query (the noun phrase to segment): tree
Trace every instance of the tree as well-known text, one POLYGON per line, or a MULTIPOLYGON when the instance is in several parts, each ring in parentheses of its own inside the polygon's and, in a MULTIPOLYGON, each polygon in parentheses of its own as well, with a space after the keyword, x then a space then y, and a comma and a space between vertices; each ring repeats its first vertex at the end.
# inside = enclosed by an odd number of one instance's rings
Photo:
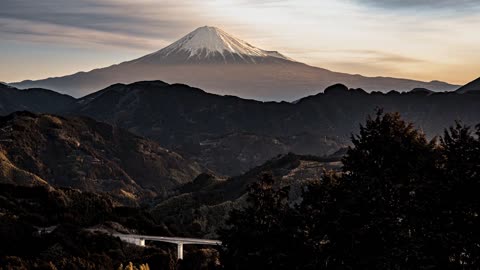
POLYGON ((443 139, 441 141, 441 146, 443 157, 441 161, 445 177, 442 198, 442 204, 438 207, 444 210, 440 213, 442 226, 440 233, 443 247, 448 250, 449 262, 452 268, 465 269, 480 269, 480 198, 479 194, 480 190, 480 126, 478 126, 474 135, 470 127, 462 125, 459 121, 455 126, 445 131, 443 139))
POLYGON ((120 265, 118 269, 119 270, 150 270, 148 264, 140 264, 138 267, 136 266, 131 262, 129 262, 129 264, 124 267, 123 264, 120 265))
POLYGON ((225 246, 223 257, 227 269, 445 269, 480 269, 480 125, 475 132, 459 123, 447 130, 442 139, 428 141, 424 134, 402 119, 395 113, 383 113, 380 109, 373 118, 369 117, 357 136, 352 136, 352 144, 343 159, 343 169, 340 173, 329 172, 320 180, 308 186, 300 206, 294 208, 288 204, 286 192, 273 188, 271 179, 267 178, 252 187, 249 197, 249 206, 242 210, 234 210, 229 221, 230 226, 222 235, 225 246))
POLYGON ((317 253, 315 260, 325 269, 419 269, 419 265, 435 264, 435 259, 430 250, 436 246, 431 230, 432 214, 430 205, 435 204, 438 198, 435 187, 440 178, 436 165, 438 153, 434 141, 429 142, 423 134, 404 121, 395 113, 384 114, 380 109, 374 118, 368 117, 365 126, 360 127, 359 135, 352 136, 352 144, 343 160, 344 167, 341 177, 327 175, 322 183, 317 187, 310 188, 305 196, 301 216, 309 219, 304 230, 309 232, 308 237, 316 240, 316 245, 309 247, 317 253))
POLYGON ((269 175, 264 175, 259 182, 254 183, 249 189, 246 208, 231 211, 229 219, 227 221, 227 227, 219 232, 222 243, 224 248, 222 252, 222 261, 226 269, 291 269, 288 264, 294 261, 290 256, 292 249, 288 223, 296 219, 289 217, 290 213, 288 201, 288 188, 283 188, 275 187, 273 178, 269 175))

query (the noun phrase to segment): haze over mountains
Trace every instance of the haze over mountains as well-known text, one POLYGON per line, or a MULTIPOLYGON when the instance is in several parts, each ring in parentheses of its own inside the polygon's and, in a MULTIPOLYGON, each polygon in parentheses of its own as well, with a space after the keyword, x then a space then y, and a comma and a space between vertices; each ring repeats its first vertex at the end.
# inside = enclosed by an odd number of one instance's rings
POLYGON ((260 49, 231 35, 220 29, 213 27, 204 26, 197 29, 170 45, 158 51, 140 58, 104 68, 100 68, 87 72, 81 72, 66 76, 34 81, 29 80, 10 84, 20 88, 47 88, 74 96, 80 97, 106 87, 115 83, 129 83, 145 80, 160 80, 170 83, 183 83, 202 88, 212 93, 231 95, 262 100, 282 100, 293 101, 307 95, 315 94, 333 84, 341 82, 353 88, 360 88, 370 91, 408 91, 414 88, 425 88, 435 91, 446 91, 455 90, 458 86, 438 81, 426 82, 404 79, 381 77, 368 77, 337 72, 307 65, 291 59, 275 51, 269 51, 260 49))

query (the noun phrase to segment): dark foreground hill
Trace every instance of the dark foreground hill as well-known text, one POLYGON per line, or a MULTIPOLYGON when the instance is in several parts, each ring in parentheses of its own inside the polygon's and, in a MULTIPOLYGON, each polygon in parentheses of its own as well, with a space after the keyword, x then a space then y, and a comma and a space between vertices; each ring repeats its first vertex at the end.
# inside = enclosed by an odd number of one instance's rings
POLYGON ((0 83, 0 115, 4 115, 16 111, 28 110, 29 111, 34 112, 53 113, 67 109, 75 100, 73 97, 55 92, 47 89, 35 88, 22 90, 0 83))
POLYGON ((222 179, 209 174, 202 174, 193 181, 178 187, 169 199, 163 200, 158 198, 141 208, 121 206, 116 203, 117 198, 110 193, 89 192, 68 188, 55 188, 45 185, 30 187, 0 183, 0 266, 10 269, 30 269, 36 267, 40 269, 117 269, 119 264, 131 261, 135 264, 148 263, 152 269, 217 269, 218 253, 215 247, 202 247, 188 246, 185 250, 185 260, 177 264, 174 245, 149 243, 147 249, 122 242, 117 238, 90 231, 91 227, 124 233, 172 236, 216 237, 216 231, 223 225, 231 209, 244 206, 248 186, 266 174, 272 175, 278 187, 291 186, 290 200, 293 204, 301 199, 303 187, 308 183, 319 181, 324 169, 339 168, 339 157, 333 157, 328 159, 290 154, 278 157, 242 175, 228 179, 222 179), (44 234, 39 233, 39 228, 51 228, 53 232, 44 234))
POLYGON ((170 232, 160 222, 156 224, 146 209, 132 208, 115 205, 114 200, 107 194, 84 192, 74 189, 61 189, 42 186, 28 187, 0 184, 0 269, 37 269, 62 270, 81 269, 90 270, 103 269, 112 270, 119 269, 120 264, 127 265, 131 261, 136 266, 147 264, 153 269, 214 269, 215 264, 218 260, 216 250, 206 247, 185 247, 186 260, 177 263, 173 244, 156 245, 152 242, 146 247, 141 247, 123 242, 119 239, 103 233, 93 232, 88 229, 95 228, 106 228, 123 233, 139 233, 153 235, 171 236, 170 232), (46 233, 41 229, 49 227, 51 233, 46 233), (205 268, 205 264, 212 267, 205 268))
POLYGON ((27 112, 19 112, 0 118, 0 178, 2 183, 8 183, 26 185, 49 185, 63 187, 71 187, 86 191, 101 192, 108 192, 121 199, 136 202, 146 197, 164 195, 169 190, 194 179, 202 170, 200 166, 194 162, 189 161, 177 154, 161 147, 156 143, 134 135, 129 132, 92 119, 76 117, 62 117, 44 114, 35 114, 27 112))
POLYGON ((465 85, 456 90, 456 92, 461 93, 479 93, 480 91, 480 78, 478 78, 465 85))
POLYGON ((348 149, 340 165, 340 158, 346 151, 341 151, 329 158, 323 158, 290 154, 278 157, 239 176, 225 179, 203 173, 194 180, 174 189, 170 198, 153 200, 142 208, 117 206, 111 194, 86 192, 75 189, 63 189, 46 186, 27 187, 0 184, 0 266, 16 269, 116 269, 120 263, 132 261, 136 264, 149 263, 153 269, 214 269, 218 257, 213 249, 187 249, 185 259, 178 268, 168 246, 136 247, 104 234, 94 233, 87 228, 104 228, 121 232, 158 235, 213 237, 219 227, 223 243, 220 261, 226 270, 231 260, 244 262, 241 269, 256 269, 260 263, 270 270, 272 264, 281 266, 274 269, 295 269, 299 264, 301 269, 340 269, 346 264, 352 269, 367 265, 367 269, 477 269, 478 261, 479 218, 475 211, 479 208, 479 127, 472 129, 458 124, 448 130, 438 143, 431 143, 421 132, 402 120, 398 114, 382 114, 379 110, 352 141, 353 147, 348 149), (57 225, 51 234, 39 234, 38 227, 57 225), (261 179, 248 194, 246 187, 261 179), (193 258, 197 264, 182 265, 193 258), (342 171, 323 173, 343 166, 342 171), (229 212, 230 218, 225 227, 225 221, 229 212))

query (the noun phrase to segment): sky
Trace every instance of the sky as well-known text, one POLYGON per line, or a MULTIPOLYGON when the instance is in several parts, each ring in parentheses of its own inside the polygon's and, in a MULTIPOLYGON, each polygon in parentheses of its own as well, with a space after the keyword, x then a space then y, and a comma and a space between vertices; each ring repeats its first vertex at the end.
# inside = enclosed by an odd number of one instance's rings
POLYGON ((277 0, 92 0, 0 0, 0 81, 9 82, 59 76, 106 66, 133 59, 158 50, 175 41, 198 27, 206 25, 219 27, 230 34, 262 49, 278 51, 287 56, 301 62, 335 71, 372 76, 383 76, 408 78, 426 81, 439 80, 457 84, 464 84, 480 76, 480 15, 480 0, 297 0, 293 1, 277 0))

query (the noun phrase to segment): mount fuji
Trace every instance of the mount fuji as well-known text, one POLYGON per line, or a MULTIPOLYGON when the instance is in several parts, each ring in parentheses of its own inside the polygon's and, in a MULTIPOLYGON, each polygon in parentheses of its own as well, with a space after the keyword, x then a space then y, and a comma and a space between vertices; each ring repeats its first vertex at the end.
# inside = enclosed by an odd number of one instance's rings
POLYGON ((205 26, 197 29, 170 45, 154 53, 145 56, 133 61, 136 63, 146 63, 153 64, 157 63, 172 64, 183 64, 188 63, 203 64, 207 63, 214 64, 249 64, 272 63, 280 63, 292 60, 275 51, 268 51, 260 49, 230 35, 221 29, 214 27, 205 26))
POLYGON ((78 97, 83 96, 116 83, 129 83, 146 80, 160 80, 170 83, 182 83, 201 88, 216 94, 231 95, 262 100, 278 100, 292 101, 305 96, 315 94, 329 86, 338 83, 342 83, 354 88, 362 88, 368 91, 379 91, 386 92, 391 90, 408 91, 414 88, 424 88, 436 91, 447 91, 456 90, 458 86, 438 81, 426 82, 412 80, 383 77, 368 77, 336 72, 321 68, 311 66, 293 60, 276 51, 263 50, 237 38, 216 27, 203 26, 197 29, 168 46, 158 51, 134 60, 103 68, 95 69, 88 72, 80 72, 67 76, 50 78, 34 81, 30 80, 9 84, 19 88, 46 88, 78 97))

